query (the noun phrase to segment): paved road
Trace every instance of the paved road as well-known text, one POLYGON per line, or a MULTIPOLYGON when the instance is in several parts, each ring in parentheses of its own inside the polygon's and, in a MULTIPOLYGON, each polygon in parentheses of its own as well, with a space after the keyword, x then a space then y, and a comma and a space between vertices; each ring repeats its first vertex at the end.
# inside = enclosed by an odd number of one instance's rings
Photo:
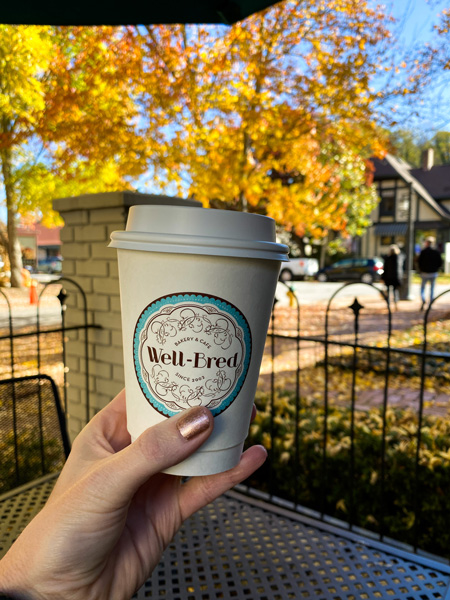
MULTIPOLYGON (((293 286, 301 305, 313 304, 318 301, 323 302, 327 301, 338 289, 342 288, 337 297, 339 298, 345 296, 349 297, 376 296, 380 294, 377 290, 384 290, 383 284, 378 283, 373 287, 366 284, 357 283, 344 287, 342 283, 330 282, 300 281, 298 282, 291 282, 288 284, 293 286)), ((289 304, 289 299, 286 294, 287 290, 286 286, 279 282, 277 289, 276 296, 281 304, 289 304)), ((412 296, 415 301, 420 300, 420 284, 412 284, 412 296)), ((435 290, 435 296, 444 291, 450 289, 449 285, 437 284, 435 290)), ((447 297, 450 304, 450 293, 447 297)))
MULTIPOLYGON (((24 327, 35 326, 37 319, 37 312, 35 304, 28 307, 24 307, 12 308, 12 314, 13 328, 16 332, 24 327)), ((61 310, 59 306, 41 306, 39 312, 39 319, 40 327, 44 327, 52 326, 59 327, 61 324, 61 310)), ((7 308, 2 306, 0 312, 0 329, 9 328, 9 318, 7 308)))
MULTIPOLYGON (((301 305, 305 305, 328 301, 337 290, 342 288, 337 297, 348 297, 379 296, 378 289, 383 289, 383 284, 375 284, 376 289, 368 285, 359 283, 343 287, 343 283, 323 282, 290 282, 294 288, 301 305)), ((36 323, 36 307, 34 306, 13 308, 13 325, 16 330, 36 323)), ((59 306, 41 306, 40 311, 40 326, 59 326, 61 322, 59 306)), ((281 305, 288 305, 287 287, 279 282, 277 289, 276 296, 281 305)), ((5 306, 0 306, 0 328, 8 327, 8 314, 5 306)), ((420 298, 420 284, 412 284, 412 294, 416 301, 420 298)), ((436 295, 450 288, 450 286, 442 285, 436 285, 436 295)), ((450 301, 450 293, 446 298, 450 301)))
MULTIPOLYGON (((13 328, 16 332, 22 328, 35 325, 37 320, 37 309, 35 305, 16 307, 13 304, 12 308, 13 328)), ((41 306, 39 310, 39 316, 40 326, 52 326, 59 327, 61 323, 61 312, 60 308, 57 304, 56 306, 41 306)), ((0 329, 9 328, 9 319, 8 310, 6 305, 3 301, 0 305, 0 329)), ((32 274, 32 278, 41 283, 47 283, 58 280, 60 275, 46 274, 32 274)))

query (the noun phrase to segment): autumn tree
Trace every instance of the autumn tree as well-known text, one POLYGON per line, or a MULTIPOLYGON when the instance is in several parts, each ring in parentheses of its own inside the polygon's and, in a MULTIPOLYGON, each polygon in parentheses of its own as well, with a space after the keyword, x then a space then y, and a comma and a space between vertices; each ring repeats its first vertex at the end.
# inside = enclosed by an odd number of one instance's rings
MULTIPOLYGON (((162 183, 173 182, 207 205, 265 213, 299 234, 322 238, 331 230, 361 234, 368 223, 367 216, 376 203, 366 159, 385 150, 388 138, 381 130, 380 103, 386 96, 404 93, 406 84, 400 89, 390 82, 385 93, 375 89, 373 83, 383 67, 390 35, 384 13, 366 3, 349 0, 285 1, 226 30, 208 27, 150 27, 137 29, 136 39, 145 53, 144 77, 146 90, 143 99, 150 112, 164 121, 164 140, 154 156, 153 166, 162 183)), ((417 65, 410 73, 409 91, 413 92, 419 74, 417 65)), ((405 63, 397 67, 406 73, 409 66, 405 63)))
POLYGON ((7 240, 4 240, 8 251, 11 268, 11 281, 13 286, 20 285, 21 250, 16 233, 16 221, 20 195, 15 166, 21 159, 19 148, 26 152, 26 143, 44 108, 44 104, 40 82, 41 73, 46 71, 51 57, 51 44, 49 36, 44 28, 23 29, 0 26, 0 154, 3 184, 6 202, 7 218, 7 240))
POLYGON ((128 187, 130 180, 145 169, 146 153, 151 147, 143 142, 136 128, 135 77, 139 56, 129 45, 126 30, 109 27, 87 28, 59 28, 0 25, 0 157, 2 181, 7 213, 7 235, 3 241, 8 249, 12 286, 21 286, 21 251, 16 232, 18 215, 34 215, 48 223, 57 221, 58 217, 52 210, 51 201, 56 197, 128 187))
POLYGON ((441 19, 441 23, 437 26, 437 30, 441 37, 441 43, 436 50, 436 52, 439 56, 439 59, 446 70, 450 70, 450 9, 446 9, 442 12, 441 19))

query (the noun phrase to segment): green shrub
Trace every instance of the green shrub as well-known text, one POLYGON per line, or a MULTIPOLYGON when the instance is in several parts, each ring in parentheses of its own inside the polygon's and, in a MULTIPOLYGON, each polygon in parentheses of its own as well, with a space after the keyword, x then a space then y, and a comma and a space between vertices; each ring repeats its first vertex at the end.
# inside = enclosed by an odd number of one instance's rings
POLYGON ((256 400, 258 414, 250 430, 249 443, 262 443, 270 451, 268 463, 249 481, 251 485, 332 516, 391 537, 414 546, 417 525, 419 548, 450 558, 450 419, 427 416, 423 418, 417 493, 415 471, 418 419, 412 411, 387 409, 386 418, 384 483, 382 475, 382 457, 383 419, 380 409, 354 412, 353 473, 351 469, 352 456, 351 443, 351 410, 331 407, 328 413, 325 464, 323 459, 324 413, 322 405, 302 399, 298 428, 298 461, 295 463, 295 397, 290 391, 277 391, 274 399, 273 448, 271 448, 270 421, 270 400, 267 394, 258 393, 256 400), (417 524, 415 515, 417 506, 419 517, 417 524))

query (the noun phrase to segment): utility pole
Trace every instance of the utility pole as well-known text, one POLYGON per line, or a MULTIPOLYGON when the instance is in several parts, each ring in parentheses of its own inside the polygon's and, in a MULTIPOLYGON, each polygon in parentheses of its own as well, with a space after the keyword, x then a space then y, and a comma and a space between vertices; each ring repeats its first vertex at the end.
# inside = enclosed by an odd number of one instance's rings
POLYGON ((412 183, 409 183, 408 219, 408 223, 406 241, 405 249, 406 251, 406 257, 404 267, 404 272, 401 293, 401 300, 412 300, 413 298, 411 291, 412 287, 412 274, 414 266, 414 224, 412 208, 412 202, 413 194, 412 183))

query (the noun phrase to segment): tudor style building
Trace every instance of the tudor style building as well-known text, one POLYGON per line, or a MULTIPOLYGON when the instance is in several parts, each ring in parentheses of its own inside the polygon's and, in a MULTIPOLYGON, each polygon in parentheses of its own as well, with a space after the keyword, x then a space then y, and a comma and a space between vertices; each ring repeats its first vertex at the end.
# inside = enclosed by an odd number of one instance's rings
POLYGON ((362 239, 360 248, 362 256, 384 256, 392 243, 398 244, 407 254, 410 246, 417 255, 425 237, 431 235, 435 237, 438 249, 443 253, 446 242, 450 242, 450 164, 435 166, 433 162, 434 153, 432 149, 427 149, 422 156, 422 167, 413 169, 407 162, 388 154, 384 159, 372 159, 375 168, 374 182, 378 189, 380 202, 371 215, 372 225, 362 239))

